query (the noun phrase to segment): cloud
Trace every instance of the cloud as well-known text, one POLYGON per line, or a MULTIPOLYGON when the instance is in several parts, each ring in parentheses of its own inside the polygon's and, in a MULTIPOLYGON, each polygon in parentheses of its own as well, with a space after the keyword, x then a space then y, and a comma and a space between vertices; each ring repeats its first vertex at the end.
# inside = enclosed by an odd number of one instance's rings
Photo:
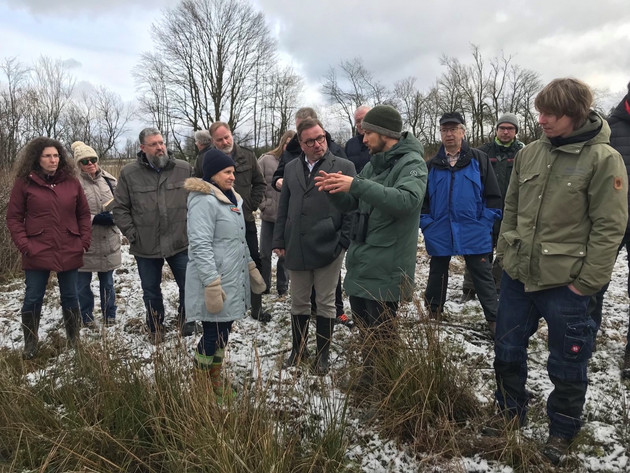
POLYGON ((25 10, 34 15, 40 17, 44 15, 65 16, 69 14, 86 14, 103 13, 112 15, 116 15, 121 11, 131 8, 145 8, 150 11, 176 4, 176 0, 105 0, 97 1, 75 0, 4 0, 11 8, 25 10))

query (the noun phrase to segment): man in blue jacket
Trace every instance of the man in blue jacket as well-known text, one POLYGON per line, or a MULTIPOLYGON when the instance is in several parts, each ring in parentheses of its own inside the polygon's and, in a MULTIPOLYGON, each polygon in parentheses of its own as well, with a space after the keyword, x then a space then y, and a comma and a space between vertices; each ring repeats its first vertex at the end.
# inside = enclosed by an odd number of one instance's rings
POLYGON ((497 295, 488 255, 492 250, 492 231, 495 220, 501 217, 501 194, 495 174, 485 153, 471 148, 465 140, 465 120, 459 112, 449 112, 440 117, 440 131, 443 143, 438 152, 428 163, 428 183, 420 223, 424 235, 426 249, 431 257, 429 275, 425 296, 425 304, 431 316, 439 318, 447 296, 449 262, 452 255, 463 255, 470 273, 490 331, 493 336, 496 327, 497 295))

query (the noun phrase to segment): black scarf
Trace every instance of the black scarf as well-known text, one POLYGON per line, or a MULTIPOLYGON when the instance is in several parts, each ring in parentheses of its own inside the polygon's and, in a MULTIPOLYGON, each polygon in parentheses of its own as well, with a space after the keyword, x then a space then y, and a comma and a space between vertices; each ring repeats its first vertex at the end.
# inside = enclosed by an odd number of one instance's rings
POLYGON ((601 122, 598 127, 594 130, 588 131, 575 135, 571 135, 567 137, 560 137, 560 136, 548 139, 554 147, 558 147, 569 144, 577 143, 586 142, 590 140, 599 134, 603 125, 601 122))

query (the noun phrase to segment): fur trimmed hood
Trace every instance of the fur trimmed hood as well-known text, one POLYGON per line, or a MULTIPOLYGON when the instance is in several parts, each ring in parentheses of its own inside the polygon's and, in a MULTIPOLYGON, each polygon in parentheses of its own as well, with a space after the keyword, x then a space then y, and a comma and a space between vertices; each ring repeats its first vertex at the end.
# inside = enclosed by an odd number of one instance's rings
MULTIPOLYGON (((220 189, 216 186, 200 178, 191 177, 185 180, 184 184, 184 188, 189 192, 197 192, 202 194, 213 195, 220 201, 231 205, 231 202, 220 189)), ((234 189, 233 191, 238 201, 242 201, 241 197, 234 189)))

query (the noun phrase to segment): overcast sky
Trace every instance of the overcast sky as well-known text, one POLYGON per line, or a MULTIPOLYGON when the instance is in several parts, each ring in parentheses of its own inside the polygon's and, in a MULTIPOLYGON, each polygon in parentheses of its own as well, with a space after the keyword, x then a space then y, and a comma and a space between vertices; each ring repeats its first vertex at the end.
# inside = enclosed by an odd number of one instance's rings
MULTIPOLYGON (((630 3, 626 0, 577 1, 573 0, 495 0, 416 2, 409 0, 252 0, 254 6, 264 12, 272 32, 276 36, 281 54, 307 79, 307 84, 314 89, 330 66, 342 60, 360 56, 369 70, 386 85, 413 75, 421 89, 427 90, 443 71, 439 59, 443 54, 470 62, 471 43, 478 45, 486 58, 500 54, 501 50, 513 56, 516 64, 540 73, 544 82, 563 76, 578 77, 596 88, 608 89, 615 103, 622 97, 630 77, 630 3)), ((136 66, 140 54, 152 49, 151 26, 161 16, 163 9, 177 5, 177 0, 0 0, 0 58, 15 56, 28 64, 42 55, 67 61, 76 79, 107 87, 122 95, 125 100, 133 100, 135 92, 131 71, 136 66)))

